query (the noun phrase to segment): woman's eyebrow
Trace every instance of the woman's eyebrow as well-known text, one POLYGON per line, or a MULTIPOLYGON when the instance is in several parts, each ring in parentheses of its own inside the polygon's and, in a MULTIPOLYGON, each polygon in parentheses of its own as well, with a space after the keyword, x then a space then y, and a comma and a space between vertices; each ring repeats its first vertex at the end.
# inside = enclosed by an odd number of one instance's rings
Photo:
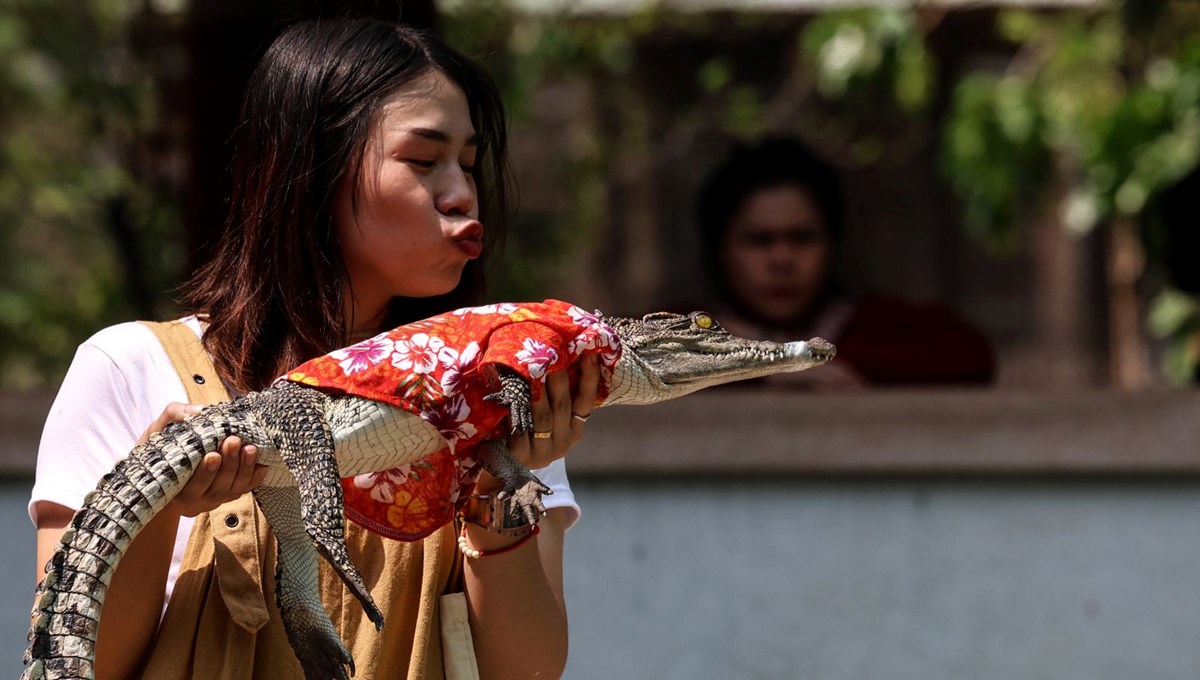
MULTIPOLYGON (((450 135, 443 131, 436 129, 416 127, 417 128, 408 128, 406 131, 417 136, 433 141, 441 143, 449 143, 451 139, 450 135)), ((479 146, 480 139, 478 133, 473 133, 466 140, 465 146, 479 146)))

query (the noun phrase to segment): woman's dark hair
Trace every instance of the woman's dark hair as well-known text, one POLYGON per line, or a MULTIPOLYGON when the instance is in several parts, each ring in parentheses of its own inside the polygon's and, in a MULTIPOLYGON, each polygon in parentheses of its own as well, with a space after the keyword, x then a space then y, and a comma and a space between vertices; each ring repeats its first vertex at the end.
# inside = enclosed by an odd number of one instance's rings
POLYGON ((840 237, 843 227, 844 214, 841 182, 833 168, 796 141, 785 138, 767 138, 755 144, 735 147, 727 158, 713 170, 701 187, 697 205, 697 218, 700 230, 702 251, 706 268, 714 276, 719 287, 725 289, 724 274, 720 265, 720 252, 724 245, 731 221, 753 193, 782 185, 797 186, 807 191, 823 217, 829 238, 836 241, 840 237))
POLYGON ((429 298, 394 298, 384 327, 398 325, 482 299, 487 258, 502 244, 507 213, 506 194, 508 176, 504 109, 495 85, 483 70, 427 32, 372 19, 336 19, 298 23, 286 29, 268 49, 249 80, 239 126, 234 135, 233 184, 229 215, 212 258, 194 274, 184 290, 184 304, 209 320, 203 341, 223 379, 237 390, 261 389, 291 367, 347 343, 345 316, 348 281, 332 216, 335 190, 343 180, 356 187, 369 132, 382 103, 400 87, 430 72, 439 72, 463 89, 480 146, 475 174, 481 220, 487 226, 484 256, 468 264, 458 287, 446 295, 429 298))

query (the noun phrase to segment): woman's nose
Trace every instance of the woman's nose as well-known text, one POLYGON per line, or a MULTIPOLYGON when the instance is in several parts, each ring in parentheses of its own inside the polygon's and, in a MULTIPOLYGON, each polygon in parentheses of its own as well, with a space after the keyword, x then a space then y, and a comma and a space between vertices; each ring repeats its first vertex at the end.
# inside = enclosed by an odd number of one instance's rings
POLYGON ((457 168, 448 172, 446 178, 442 183, 436 199, 437 208, 442 214, 451 215, 473 215, 476 203, 476 193, 473 180, 467 172, 457 168))

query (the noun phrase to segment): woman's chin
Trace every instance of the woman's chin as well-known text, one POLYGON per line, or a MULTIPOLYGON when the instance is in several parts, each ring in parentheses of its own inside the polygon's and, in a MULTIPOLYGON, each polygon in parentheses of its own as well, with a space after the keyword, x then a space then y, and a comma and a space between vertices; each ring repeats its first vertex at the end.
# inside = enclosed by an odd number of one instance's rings
POLYGON ((461 275, 451 281, 445 281, 429 284, 424 286, 416 287, 409 286, 404 292, 397 293, 396 297, 413 298, 427 298, 436 297, 448 294, 452 292, 457 288, 461 281, 461 275))

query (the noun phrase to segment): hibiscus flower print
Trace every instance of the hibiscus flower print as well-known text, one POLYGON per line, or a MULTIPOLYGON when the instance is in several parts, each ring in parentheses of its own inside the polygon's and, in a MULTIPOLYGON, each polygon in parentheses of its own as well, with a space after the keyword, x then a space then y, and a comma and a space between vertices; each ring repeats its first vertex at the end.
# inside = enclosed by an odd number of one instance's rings
POLYGON ((421 417, 435 427, 452 446, 459 440, 468 439, 476 434, 476 428, 466 420, 470 416, 471 410, 464 397, 460 395, 451 398, 447 398, 437 401, 432 409, 420 412, 421 417))
POLYGON ((377 336, 349 347, 331 352, 330 356, 334 359, 339 361, 339 365, 347 376, 366 370, 379 363, 393 351, 393 342, 385 337, 377 336))
POLYGON ((568 314, 575 323, 584 328, 589 328, 603 324, 599 311, 595 313, 590 313, 575 305, 571 305, 567 310, 568 314))
POLYGON ((523 343, 523 349, 516 354, 516 358, 526 367, 532 379, 540 379, 544 377, 548 368, 558 359, 557 351, 545 343, 532 338, 527 338, 523 343))
POLYGON ((478 306, 474 307, 459 309, 453 313, 458 316, 464 316, 469 314, 482 315, 494 314, 507 315, 517 311, 518 307, 516 304, 508 303, 501 303, 499 304, 478 306))
POLYGON ((572 355, 578 355, 587 350, 598 350, 608 348, 614 350, 618 350, 620 346, 620 339, 610 326, 601 322, 590 327, 586 327, 581 333, 569 342, 568 348, 572 355))
POLYGON ((394 501, 396 490, 407 482, 411 464, 384 471, 368 473, 355 476, 353 482, 356 487, 364 489, 370 489, 370 495, 373 500, 386 504, 390 504, 394 501))
POLYGON ((401 370, 407 371, 411 370, 415 374, 426 374, 432 371, 437 365, 438 354, 446 345, 441 338, 423 333, 416 333, 407 339, 396 341, 391 361, 393 366, 401 370))
POLYGON ((441 386, 445 395, 456 395, 464 387, 464 374, 473 368, 476 360, 481 352, 479 343, 472 341, 460 352, 454 348, 447 346, 439 352, 438 358, 444 369, 441 379, 441 386))

